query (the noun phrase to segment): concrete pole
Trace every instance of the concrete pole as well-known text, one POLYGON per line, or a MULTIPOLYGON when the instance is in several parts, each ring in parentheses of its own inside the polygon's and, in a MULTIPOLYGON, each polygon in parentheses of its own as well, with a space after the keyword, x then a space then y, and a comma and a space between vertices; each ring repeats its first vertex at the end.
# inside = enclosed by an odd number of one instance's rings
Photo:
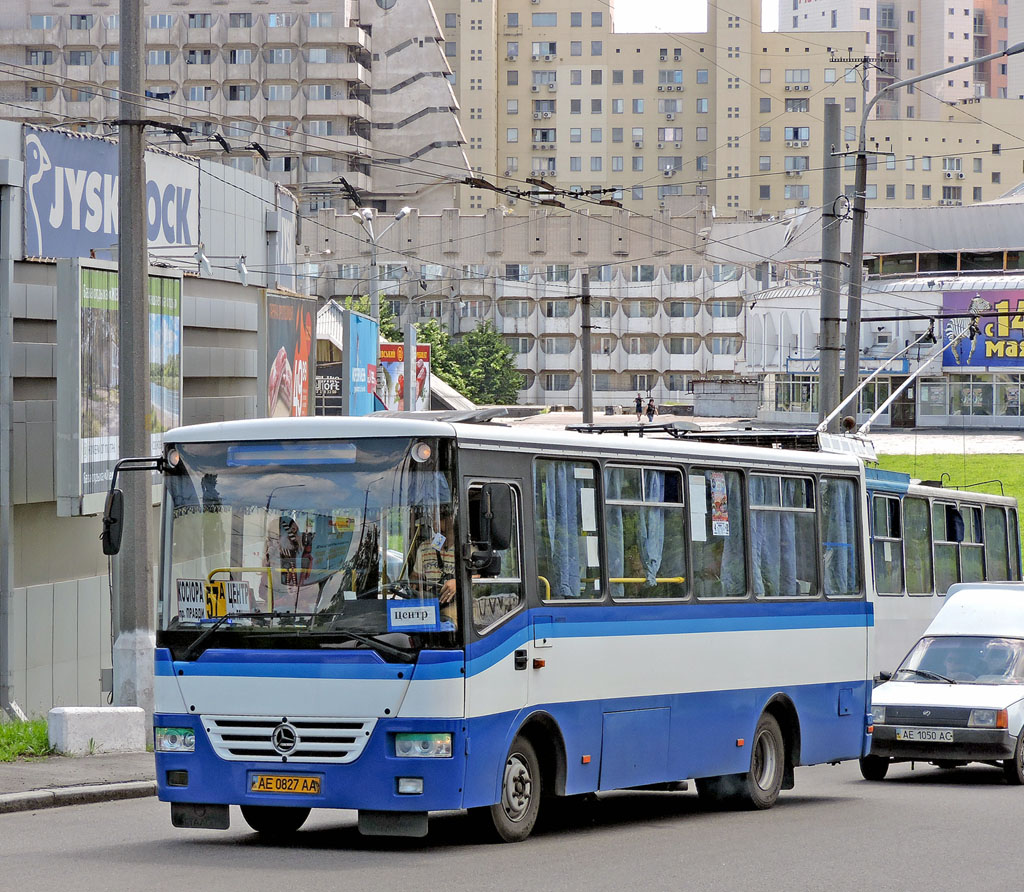
POLYGON ((379 323, 380 317, 379 274, 377 261, 378 249, 377 242, 372 229, 372 221, 367 221, 367 232, 371 247, 370 282, 370 317, 379 323))
MULTIPOLYGON (((141 0, 120 0, 120 14, 119 195, 119 338, 118 367, 119 417, 119 457, 125 458, 152 454, 145 421, 150 406, 148 347, 148 269, 145 194, 143 71, 144 37, 141 0)), ((116 607, 117 636, 113 645, 114 705, 144 707, 150 716, 153 708, 153 659, 154 639, 148 532, 151 507, 152 477, 146 473, 127 473, 119 478, 124 492, 124 539, 117 564, 119 591, 116 607)))
MULTIPOLYGON (((836 213, 837 200, 841 193, 841 170, 838 157, 832 154, 840 142, 840 109, 838 103, 825 104, 823 167, 823 192, 820 309, 820 338, 819 421, 824 419, 840 401, 839 369, 840 335, 839 302, 841 261, 840 218, 836 213)), ((838 419, 829 425, 829 431, 838 431, 838 419)))
POLYGON ((591 339, 592 330, 591 315, 591 297, 588 271, 583 271, 581 275, 582 282, 581 297, 582 321, 581 327, 582 343, 582 420, 584 424, 592 424, 594 420, 591 339))
POLYGON ((416 391, 416 364, 417 342, 417 331, 414 323, 408 323, 406 327, 404 345, 404 409, 408 412, 415 411, 416 391))
MULTIPOLYGON (((859 365, 863 270, 863 247, 866 217, 866 195, 867 163, 866 134, 867 114, 869 107, 867 96, 867 61, 865 57, 863 77, 862 119, 858 138, 853 209, 853 229, 851 237, 851 245, 845 345, 846 350, 842 391, 844 397, 849 395, 856 389, 859 379, 859 365)), ((850 412, 856 417, 857 406, 853 405, 850 412)))

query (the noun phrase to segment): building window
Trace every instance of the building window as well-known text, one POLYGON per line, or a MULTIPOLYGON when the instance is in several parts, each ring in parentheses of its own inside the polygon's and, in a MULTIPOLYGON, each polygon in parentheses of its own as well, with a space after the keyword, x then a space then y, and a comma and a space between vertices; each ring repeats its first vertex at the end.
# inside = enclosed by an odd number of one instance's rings
POLYGON ((764 142, 771 142, 771 127, 759 127, 759 141, 764 142))
MULTIPOLYGON (((314 12, 309 14, 309 24, 311 28, 325 28, 333 26, 333 14, 330 12, 314 12)), ((446 25, 447 23, 447 14, 446 16, 446 25)))
POLYGON ((237 12, 229 14, 229 28, 252 28, 252 13, 248 12, 237 12))

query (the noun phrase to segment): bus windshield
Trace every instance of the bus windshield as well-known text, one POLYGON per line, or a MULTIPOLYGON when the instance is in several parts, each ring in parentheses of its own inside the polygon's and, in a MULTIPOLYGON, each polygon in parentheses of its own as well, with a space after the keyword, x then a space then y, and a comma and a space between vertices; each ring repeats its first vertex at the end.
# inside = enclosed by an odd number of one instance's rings
POLYGON ((361 647, 378 635, 385 648, 454 645, 455 612, 438 604, 438 577, 422 570, 422 551, 454 553, 450 444, 434 439, 378 438, 371 439, 177 444, 178 464, 166 477, 165 575, 159 622, 166 645, 188 649, 198 634, 210 633, 212 647, 361 647), (421 610, 398 613, 388 607, 420 606, 421 610))

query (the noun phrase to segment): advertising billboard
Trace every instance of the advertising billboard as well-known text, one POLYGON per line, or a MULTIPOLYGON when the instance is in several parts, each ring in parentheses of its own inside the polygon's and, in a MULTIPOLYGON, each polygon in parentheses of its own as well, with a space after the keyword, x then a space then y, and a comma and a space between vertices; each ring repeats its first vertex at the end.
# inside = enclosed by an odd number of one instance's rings
POLYGON ((351 310, 345 310, 343 314, 343 360, 344 364, 343 399, 343 412, 347 415, 366 415, 382 407, 377 404, 377 371, 379 340, 379 326, 376 320, 351 310))
MULTIPOLYGON (((61 515, 100 512, 119 452, 118 446, 120 389, 118 343, 119 292, 117 271, 112 264, 85 266, 75 259, 61 261, 58 267, 58 291, 61 297, 57 314, 58 343, 78 345, 76 349, 58 355, 57 427, 58 431, 57 493, 61 515)), ((149 377, 145 385, 150 395, 145 427, 150 435, 150 454, 159 454, 163 432, 181 424, 181 277, 153 272, 149 276, 149 377)))
POLYGON ((964 314, 956 318, 943 319, 943 334, 946 348, 943 354, 943 369, 949 372, 1024 369, 1024 290, 972 291, 945 292, 943 296, 943 315, 964 314), (979 317, 980 330, 975 338, 966 337, 954 347, 949 346, 950 342, 971 323, 968 309, 972 300, 977 297, 983 298, 991 304, 993 315, 979 317))
MULTIPOLYGON (((25 187, 24 212, 24 253, 26 257, 75 257, 105 256, 115 248, 118 240, 118 147, 116 141, 24 126, 25 187)), ((147 230, 149 246, 194 246, 200 242, 199 160, 151 150, 145 153, 147 230)))
POLYGON ((316 299, 267 292, 263 335, 260 339, 261 346, 265 344, 265 359, 260 363, 262 385, 259 391, 265 395, 265 412, 267 417, 300 417, 314 414, 315 355, 316 333, 316 299))
MULTIPOLYGON (((405 381, 404 359, 405 351, 404 344, 380 344, 377 374, 377 395, 386 408, 392 410, 406 410, 405 396, 409 391, 405 381)), ((417 344, 416 353, 416 368, 413 411, 425 411, 430 409, 430 352, 431 348, 429 344, 417 344)))

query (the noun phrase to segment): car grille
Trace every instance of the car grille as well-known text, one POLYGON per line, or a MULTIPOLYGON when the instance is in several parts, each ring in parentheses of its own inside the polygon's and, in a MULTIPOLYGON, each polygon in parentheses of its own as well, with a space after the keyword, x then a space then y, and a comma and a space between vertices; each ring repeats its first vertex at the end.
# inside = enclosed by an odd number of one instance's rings
POLYGON ((945 727, 967 727, 971 710, 968 708, 928 706, 886 706, 886 725, 945 727))
POLYGON ((203 722, 211 744, 220 758, 233 761, 252 760, 282 761, 283 755, 290 761, 321 763, 350 763, 359 757, 376 723, 376 719, 329 719, 321 717, 287 717, 287 723, 294 727, 298 740, 293 749, 283 754, 275 748, 271 738, 275 728, 282 724, 282 719, 276 717, 256 716, 222 716, 204 715, 203 722))

